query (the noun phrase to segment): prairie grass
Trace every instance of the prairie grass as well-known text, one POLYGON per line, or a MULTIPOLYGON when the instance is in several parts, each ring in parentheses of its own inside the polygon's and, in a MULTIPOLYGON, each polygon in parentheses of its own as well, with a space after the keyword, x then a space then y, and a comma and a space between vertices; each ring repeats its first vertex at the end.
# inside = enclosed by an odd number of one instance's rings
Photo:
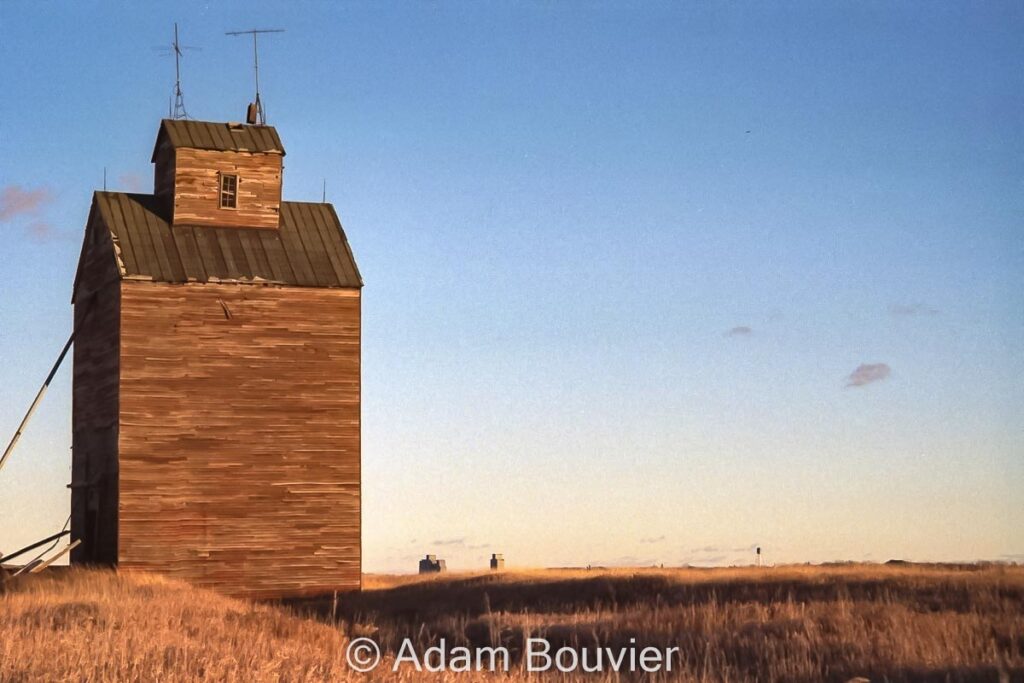
POLYGON ((526 637, 544 637, 556 647, 562 644, 578 648, 623 647, 634 637, 638 644, 681 648, 673 678, 691 681, 845 681, 858 677, 882 681, 1024 681, 1024 568, 1000 566, 838 565, 770 568, 517 571, 488 574, 417 577, 368 577, 363 593, 344 601, 337 612, 345 630, 374 629, 374 637, 390 652, 406 637, 418 639, 422 647, 443 637, 448 645, 500 644, 519 652, 526 637))
POLYGON ((18 578, 0 600, 0 681, 236 681, 327 680, 344 677, 344 637, 338 630, 318 622, 300 619, 273 607, 242 602, 153 574, 72 569, 18 578))
MULTIPOLYGON (((526 680, 519 656, 527 637, 538 637, 579 650, 630 645, 681 648, 671 674, 651 677, 706 683, 733 681, 846 681, 859 677, 874 681, 1024 681, 1024 568, 1011 566, 849 566, 754 569, 537 570, 427 576, 365 576, 363 593, 281 605, 256 604, 235 600, 154 575, 77 569, 19 579, 0 599, 0 681, 70 680, 93 681, 283 681, 364 680, 431 681, 526 680), (447 646, 505 645, 514 656, 510 674, 418 673, 404 666, 393 674, 389 666, 403 638, 412 638, 419 651, 444 639, 447 646), (343 653, 350 637, 371 636, 384 650, 384 664, 369 676, 347 670, 343 653)), ((579 674, 587 680, 630 680, 626 676, 579 674)))

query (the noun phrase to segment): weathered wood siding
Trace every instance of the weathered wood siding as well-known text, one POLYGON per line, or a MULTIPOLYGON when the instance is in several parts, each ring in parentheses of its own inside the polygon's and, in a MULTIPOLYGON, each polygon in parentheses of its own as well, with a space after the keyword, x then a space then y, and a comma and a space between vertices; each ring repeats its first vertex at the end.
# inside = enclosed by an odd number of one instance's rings
POLYGON ((177 225, 220 226, 258 228, 277 228, 279 223, 282 185, 282 155, 273 153, 256 153, 178 148, 175 153, 174 166, 174 192, 173 223, 177 225), (237 208, 220 208, 220 173, 238 174, 237 208))
POLYGON ((168 218, 172 215, 174 196, 175 168, 175 151, 166 140, 159 147, 154 156, 154 193, 158 198, 161 209, 168 218))
POLYGON ((121 285, 119 566, 164 572, 233 595, 262 598, 311 595, 360 587, 360 290, 220 284, 177 284, 125 281, 121 285))
POLYGON ((118 465, 117 457, 119 352, 120 283, 110 236, 94 208, 88 221, 83 246, 78 284, 75 294, 74 321, 77 332, 73 350, 71 531, 73 539, 82 539, 84 543, 72 551, 72 561, 114 564, 117 558, 117 521, 118 465))

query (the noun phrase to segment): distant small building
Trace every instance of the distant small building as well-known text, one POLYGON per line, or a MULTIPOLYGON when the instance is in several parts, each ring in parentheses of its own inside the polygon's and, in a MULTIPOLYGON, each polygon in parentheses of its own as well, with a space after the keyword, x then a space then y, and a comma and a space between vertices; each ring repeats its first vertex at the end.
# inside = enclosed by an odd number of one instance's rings
POLYGON ((505 565, 505 561, 502 554, 492 554, 490 561, 490 570, 497 570, 504 569, 505 565))
POLYGON ((446 561, 443 559, 438 559, 436 555, 428 554, 424 559, 419 561, 419 574, 437 573, 446 572, 446 561))

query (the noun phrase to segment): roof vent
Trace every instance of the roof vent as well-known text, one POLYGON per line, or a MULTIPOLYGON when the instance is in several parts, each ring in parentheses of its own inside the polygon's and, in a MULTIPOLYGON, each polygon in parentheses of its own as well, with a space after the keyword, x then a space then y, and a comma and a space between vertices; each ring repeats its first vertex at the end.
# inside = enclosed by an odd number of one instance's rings
POLYGON ((258 111, 259 107, 258 107, 257 103, 253 102, 248 104, 246 116, 246 122, 250 125, 255 125, 257 122, 258 111))

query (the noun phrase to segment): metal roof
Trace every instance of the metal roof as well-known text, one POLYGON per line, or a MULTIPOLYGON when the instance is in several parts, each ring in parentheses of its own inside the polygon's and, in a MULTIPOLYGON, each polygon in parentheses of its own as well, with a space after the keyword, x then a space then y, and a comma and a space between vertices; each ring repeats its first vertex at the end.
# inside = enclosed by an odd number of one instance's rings
POLYGON ((156 153, 163 139, 167 138, 173 148, 188 148, 223 151, 233 151, 286 154, 275 127, 269 126, 184 120, 162 119, 151 161, 156 161, 156 153))
POLYGON ((139 279, 174 283, 195 282, 226 282, 259 283, 318 287, 361 287, 363 283, 342 226, 332 206, 324 203, 282 202, 280 228, 265 229, 170 225, 164 216, 157 198, 152 195, 96 191, 93 202, 112 237, 117 263, 122 279, 139 279))

